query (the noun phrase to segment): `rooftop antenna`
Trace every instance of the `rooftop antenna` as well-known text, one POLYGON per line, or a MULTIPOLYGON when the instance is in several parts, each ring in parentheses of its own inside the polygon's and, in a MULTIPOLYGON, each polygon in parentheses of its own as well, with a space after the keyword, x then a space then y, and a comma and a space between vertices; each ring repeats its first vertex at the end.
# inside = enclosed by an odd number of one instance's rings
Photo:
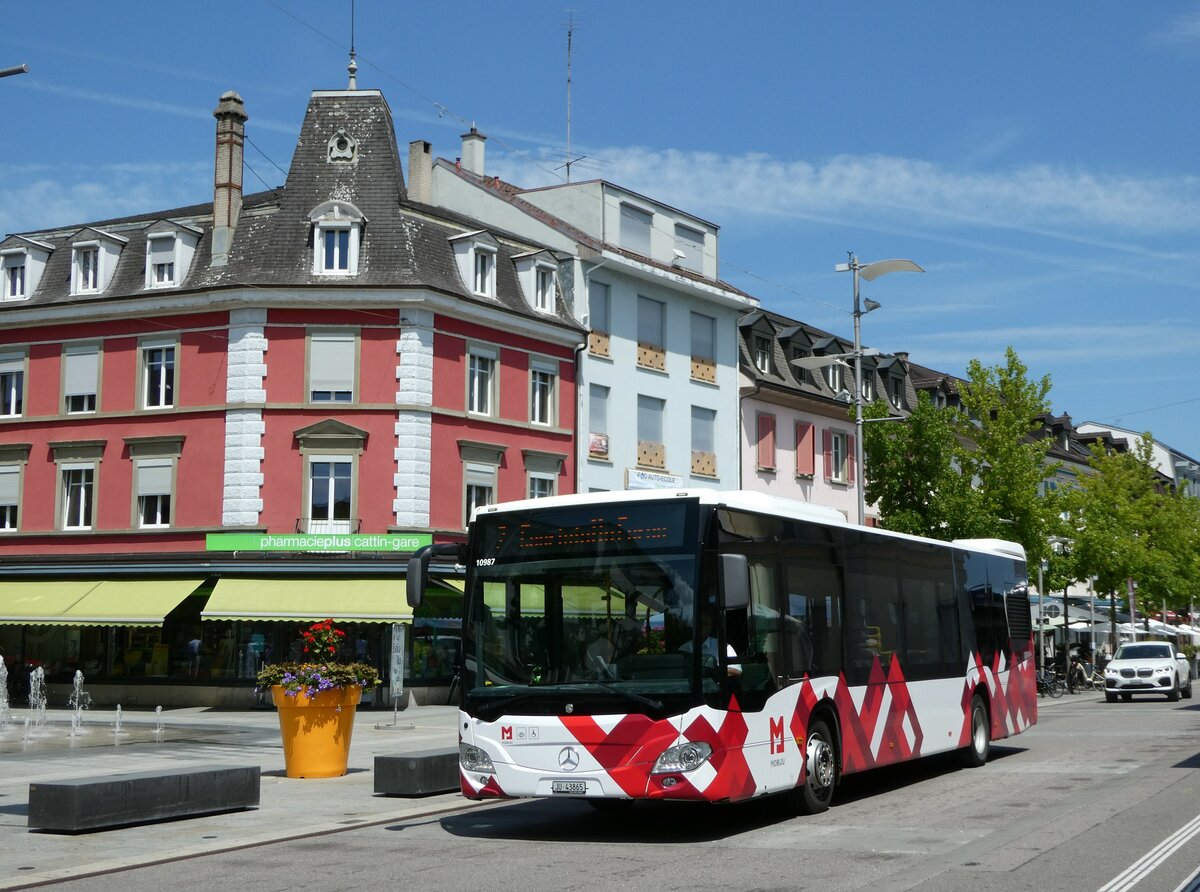
POLYGON ((355 0, 351 0, 351 24, 350 47, 348 71, 349 73, 349 81, 348 90, 353 91, 357 89, 356 84, 356 80, 357 64, 355 60, 354 36, 355 30, 354 14, 355 12, 355 0))
POLYGON ((571 73, 573 30, 573 10, 568 10, 567 41, 566 117, 566 182, 571 183, 571 166, 573 162, 571 151, 571 95, 572 77, 571 73))

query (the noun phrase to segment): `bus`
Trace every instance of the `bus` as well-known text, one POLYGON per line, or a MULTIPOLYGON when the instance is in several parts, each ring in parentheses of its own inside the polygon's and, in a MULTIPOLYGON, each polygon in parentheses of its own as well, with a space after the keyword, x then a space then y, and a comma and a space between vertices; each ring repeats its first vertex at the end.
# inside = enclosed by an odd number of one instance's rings
POLYGON ((574 797, 601 808, 648 800, 733 803, 771 794, 790 794, 801 814, 825 811, 842 776, 956 749, 969 767, 986 764, 991 742, 1025 731, 1038 719, 1033 641, 1024 550, 1019 544, 998 540, 937 541, 850 524, 836 511, 752 492, 650 490, 554 497, 478 507, 473 513, 465 544, 437 543, 414 554, 407 569, 406 594, 414 609, 438 571, 430 562, 465 565, 459 734, 461 790, 466 798, 574 797))

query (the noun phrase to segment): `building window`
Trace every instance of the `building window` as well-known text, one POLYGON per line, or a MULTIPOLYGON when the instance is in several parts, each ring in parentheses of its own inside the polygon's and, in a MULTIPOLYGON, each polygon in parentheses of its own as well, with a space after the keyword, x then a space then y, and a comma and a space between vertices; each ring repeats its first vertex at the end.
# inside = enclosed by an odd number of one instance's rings
POLYGON ((307 528, 308 533, 351 533, 353 487, 353 459, 348 456, 310 456, 309 461, 309 506, 307 528))
POLYGON ((771 351, 770 339, 764 336, 759 335, 755 335, 753 341, 754 351, 753 349, 755 367, 760 372, 766 374, 770 373, 771 369, 770 355, 771 351))
POLYGON ((25 263, 5 258, 5 299, 21 299, 26 297, 25 286, 25 263))
POLYGON ((497 466, 491 464, 469 461, 464 463, 465 507, 465 517, 468 522, 472 513, 476 508, 495 503, 497 466))
POLYGON ((874 402, 875 398, 875 394, 874 371, 868 368, 863 367, 861 372, 862 376, 861 385, 861 392, 862 398, 866 403, 874 402))
POLYGON ((147 267, 149 274, 148 287, 164 287, 176 285, 175 272, 175 258, 176 238, 172 235, 167 236, 149 237, 147 241, 147 267))
POLYGON ((699 273, 703 273, 704 233, 681 224, 675 224, 675 265, 685 269, 699 273))
POLYGON ((0 354, 0 417, 17 417, 23 414, 24 371, 25 357, 24 353, 0 354))
MULTIPOLYGON (((794 364, 790 364, 792 374, 798 383, 804 384, 811 383, 808 370, 794 364)), ((799 347, 793 347, 790 352, 790 359, 793 363, 795 360, 807 358, 810 354, 806 349, 799 347)))
POLYGON ((665 370, 665 306, 663 302, 638 295, 638 328, 637 332, 638 348, 637 364, 641 367, 658 370, 665 370))
POLYGON ((715 477, 717 473, 715 447, 716 411, 705 407, 691 406, 691 473, 697 476, 715 477))
POLYGON ((97 394, 99 375, 99 345, 93 344, 84 345, 67 345, 64 349, 64 375, 63 386, 65 410, 68 414, 79 414, 96 412, 97 406, 97 394))
POLYGON ((530 473, 528 479, 528 498, 535 499, 549 497, 555 495, 555 486, 556 480, 554 476, 546 474, 536 473, 530 473))
MULTIPOLYGON (((888 380, 889 400, 896 409, 904 409, 904 378, 899 376, 890 376, 888 380)), ((939 393, 939 399, 943 398, 939 393)))
POLYGON ((556 418, 556 391, 557 365, 539 360, 532 360, 530 371, 530 421, 535 424, 546 425, 554 425, 556 418))
POLYGON ((62 529, 91 529, 93 520, 94 498, 95 466, 89 463, 68 463, 61 465, 62 529))
POLYGON ((637 395, 637 406, 638 465, 656 468, 665 468, 664 422, 665 400, 643 395, 637 395))
POLYGON ((544 312, 552 312, 555 307, 555 296, 556 292, 555 285, 556 278, 554 268, 538 267, 535 272, 535 309, 544 312))
POLYGON ((825 476, 830 482, 845 483, 853 482, 853 462, 850 456, 853 446, 853 438, 842 432, 826 430, 824 434, 824 446, 825 476))
POLYGON ((835 360, 828 365, 824 366, 824 374, 826 382, 829 388, 835 395, 845 391, 844 378, 844 363, 839 360, 835 360))
POLYGON ((493 352, 485 352, 476 348, 471 350, 468 357, 468 392, 467 407, 469 412, 484 415, 495 415, 495 382, 496 356, 493 352))
POLYGON ((772 414, 757 414, 756 419, 757 446, 756 450, 758 470, 774 472, 776 468, 776 417, 772 414))
POLYGON ((715 340, 715 319, 701 313, 691 312, 691 379, 711 383, 716 383, 715 340))
POLYGON ((589 384, 589 435, 588 450, 589 456, 599 458, 607 458, 609 453, 608 416, 609 387, 596 384, 589 384))
POLYGON ((354 389, 356 366, 356 333, 351 331, 312 331, 309 338, 309 402, 352 402, 354 398, 354 389))
POLYGON ((99 291, 99 260, 100 254, 98 245, 74 248, 73 293, 84 293, 99 291))
POLYGON ((18 529, 19 502, 21 471, 20 465, 0 465, 0 531, 12 531, 18 529))
POLYGON ((362 228, 366 221, 362 214, 354 205, 341 201, 326 201, 310 212, 309 219, 313 226, 313 273, 318 275, 337 276, 357 275, 362 228))
POLYGON ((651 234, 653 215, 635 206, 623 203, 620 207, 620 245, 625 248, 647 257, 651 256, 651 234))
POLYGON ((142 528, 156 528, 169 527, 171 523, 171 498, 174 461, 167 457, 135 459, 136 492, 138 519, 138 526, 142 528))
POLYGON ((588 323, 590 329, 588 347, 590 354, 609 357, 610 327, 610 287, 606 283, 591 281, 588 287, 588 323))
POLYGON ((151 409, 174 407, 175 367, 176 347, 172 344, 157 344, 150 343, 142 345, 142 356, 144 408, 151 409))
POLYGON ((473 252, 474 256, 473 267, 474 271, 473 286, 474 293, 478 295, 492 297, 496 296, 495 277, 496 255, 494 251, 480 245, 476 245, 473 252))

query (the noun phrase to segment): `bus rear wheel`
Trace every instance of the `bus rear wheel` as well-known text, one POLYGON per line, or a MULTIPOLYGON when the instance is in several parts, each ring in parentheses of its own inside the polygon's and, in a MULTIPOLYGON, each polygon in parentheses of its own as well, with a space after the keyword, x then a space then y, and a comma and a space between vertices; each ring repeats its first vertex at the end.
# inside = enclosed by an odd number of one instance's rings
POLYGON ((831 802, 838 775, 837 754, 835 740, 828 724, 822 719, 816 719, 809 725, 806 746, 806 774, 804 783, 795 791, 798 809, 803 814, 811 815, 827 811, 831 802))
POLYGON ((970 709, 970 740, 968 745, 962 752, 962 761, 965 767, 981 767, 986 763, 990 750, 990 726, 987 710, 982 697, 975 695, 972 699, 970 709))

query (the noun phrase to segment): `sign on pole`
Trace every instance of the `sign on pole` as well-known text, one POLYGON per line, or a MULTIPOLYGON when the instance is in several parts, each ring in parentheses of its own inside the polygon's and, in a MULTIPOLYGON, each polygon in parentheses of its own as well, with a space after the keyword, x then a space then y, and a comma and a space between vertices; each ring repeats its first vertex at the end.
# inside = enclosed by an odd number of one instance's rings
POLYGON ((405 624, 393 624, 391 638, 391 656, 389 678, 391 699, 395 710, 399 701, 403 696, 403 683, 405 668, 405 624))

